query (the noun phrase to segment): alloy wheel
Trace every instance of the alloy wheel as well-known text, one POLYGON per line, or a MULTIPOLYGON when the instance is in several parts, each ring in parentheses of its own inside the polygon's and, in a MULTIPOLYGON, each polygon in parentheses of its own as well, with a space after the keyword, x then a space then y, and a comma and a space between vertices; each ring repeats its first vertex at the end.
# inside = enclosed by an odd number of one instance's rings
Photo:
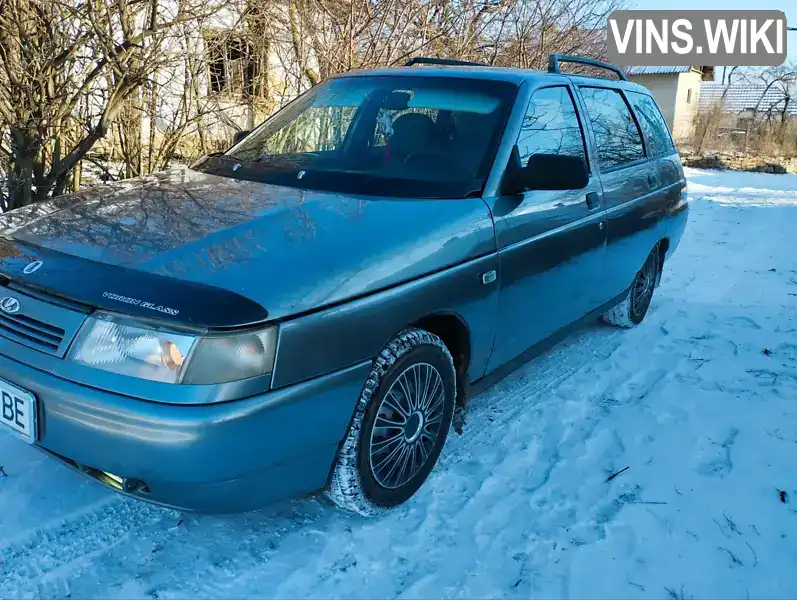
POLYGON ((441 375, 435 367, 427 363, 417 363, 408 367, 395 379, 381 401, 370 437, 370 459, 372 475, 378 484, 387 489, 395 489, 404 485, 416 475, 427 461, 439 437, 444 411, 445 391, 441 375))

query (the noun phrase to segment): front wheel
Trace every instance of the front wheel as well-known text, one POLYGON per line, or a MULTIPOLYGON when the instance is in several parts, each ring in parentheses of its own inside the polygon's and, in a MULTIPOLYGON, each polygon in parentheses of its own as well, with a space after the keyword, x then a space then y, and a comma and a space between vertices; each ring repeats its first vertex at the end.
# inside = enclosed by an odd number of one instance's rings
POLYGON ((658 243, 649 254, 642 268, 636 275, 626 298, 619 304, 605 313, 601 318, 606 322, 613 325, 626 328, 631 328, 641 323, 647 312, 651 302, 660 268, 660 253, 658 243))
POLYGON ((365 515, 373 515, 406 501, 417 491, 429 475, 439 457, 451 425, 456 397, 456 374, 451 354, 440 338, 424 329, 406 329, 394 338, 380 353, 362 390, 348 434, 343 443, 327 489, 325 493, 339 507, 365 515))

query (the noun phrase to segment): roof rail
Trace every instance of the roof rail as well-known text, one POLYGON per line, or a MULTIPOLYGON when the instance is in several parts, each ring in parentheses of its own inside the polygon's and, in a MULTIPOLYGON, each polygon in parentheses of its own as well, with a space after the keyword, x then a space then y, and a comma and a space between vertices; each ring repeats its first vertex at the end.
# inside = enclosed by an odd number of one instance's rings
POLYGON ((422 57, 414 57, 407 61, 404 66, 409 67, 418 64, 443 65, 489 66, 484 63, 474 62, 454 59, 450 59, 429 57, 422 57))
POLYGON ((557 74, 561 73, 560 66, 560 62, 566 62, 582 64, 605 69, 614 72, 620 80, 627 81, 627 77, 621 68, 612 64, 596 60, 578 56, 553 54, 549 56, 549 63, 548 72, 557 74))

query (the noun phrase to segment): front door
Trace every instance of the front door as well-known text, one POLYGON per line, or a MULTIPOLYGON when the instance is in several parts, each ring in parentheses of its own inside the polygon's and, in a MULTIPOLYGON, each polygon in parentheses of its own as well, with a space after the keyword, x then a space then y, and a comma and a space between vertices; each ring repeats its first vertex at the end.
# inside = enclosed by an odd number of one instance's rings
MULTIPOLYGON (((517 356, 591 310, 595 288, 601 276, 605 239, 605 229, 600 182, 592 173, 586 189, 562 191, 533 191, 498 197, 492 204, 499 258, 501 286, 495 345, 488 367, 491 371, 517 356)), ((533 154, 562 154, 587 158, 584 134, 569 85, 539 88, 532 95, 517 141, 517 148, 523 166, 533 154)))

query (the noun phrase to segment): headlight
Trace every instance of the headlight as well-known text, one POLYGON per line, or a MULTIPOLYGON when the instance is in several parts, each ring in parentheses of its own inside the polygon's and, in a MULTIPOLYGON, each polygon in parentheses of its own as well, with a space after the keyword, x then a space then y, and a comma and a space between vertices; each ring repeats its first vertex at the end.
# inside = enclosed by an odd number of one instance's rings
POLYGON ((188 384, 205 384, 227 382, 248 378, 271 372, 274 363, 276 346, 276 328, 272 327, 261 331, 228 336, 210 337, 201 337, 197 340, 182 382, 188 384))
POLYGON ((239 380, 269 373, 273 367, 276 344, 276 327, 253 332, 218 336, 206 336, 174 332, 134 322, 112 315, 100 313, 85 320, 67 357, 76 363, 120 374, 161 382, 195 384, 212 384, 239 380))

